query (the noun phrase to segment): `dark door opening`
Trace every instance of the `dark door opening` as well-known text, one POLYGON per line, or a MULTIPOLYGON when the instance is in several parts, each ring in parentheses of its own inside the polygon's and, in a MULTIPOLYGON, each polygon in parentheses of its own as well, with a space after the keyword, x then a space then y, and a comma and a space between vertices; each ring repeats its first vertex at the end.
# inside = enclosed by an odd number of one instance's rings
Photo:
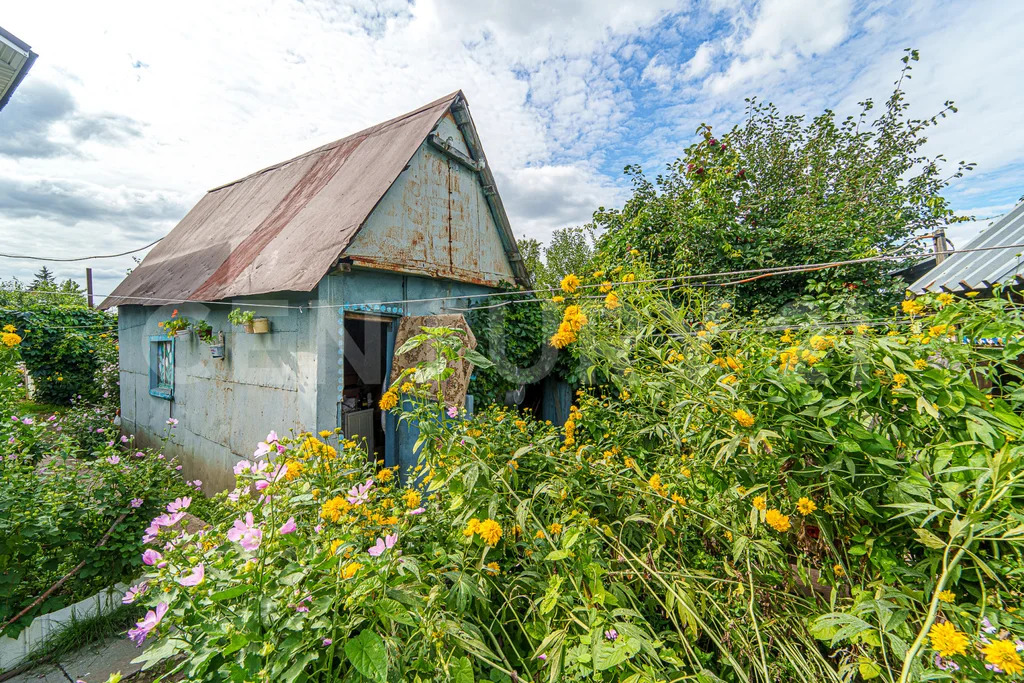
POLYGON ((384 390, 388 331, 391 320, 380 316, 346 313, 344 315, 344 380, 340 412, 341 426, 346 437, 356 440, 365 446, 372 459, 383 460, 385 452, 385 432, 382 425, 382 414, 378 402, 384 390))

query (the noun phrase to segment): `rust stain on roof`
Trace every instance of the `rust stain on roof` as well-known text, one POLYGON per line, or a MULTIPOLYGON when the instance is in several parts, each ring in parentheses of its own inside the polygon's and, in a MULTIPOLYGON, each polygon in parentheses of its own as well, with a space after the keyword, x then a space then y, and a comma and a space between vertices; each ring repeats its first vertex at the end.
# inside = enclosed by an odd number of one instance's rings
POLYGON ((157 305, 164 301, 213 300, 283 291, 311 291, 330 269, 435 126, 464 95, 458 91, 418 109, 209 191, 102 304, 102 308, 135 303, 157 305))

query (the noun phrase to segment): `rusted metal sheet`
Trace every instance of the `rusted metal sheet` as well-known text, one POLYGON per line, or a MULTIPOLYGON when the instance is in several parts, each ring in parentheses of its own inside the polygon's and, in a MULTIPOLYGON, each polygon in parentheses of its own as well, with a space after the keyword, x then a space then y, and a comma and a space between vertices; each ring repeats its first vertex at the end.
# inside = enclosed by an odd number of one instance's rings
MULTIPOLYGON (((156 305, 164 301, 203 301, 283 291, 311 291, 336 262, 442 118, 456 105, 465 109, 464 97, 459 91, 406 114, 210 191, 100 306, 104 308, 131 303, 156 305)), ((393 243, 387 254, 376 254, 377 260, 429 273, 417 249, 435 248, 432 235, 401 245, 393 243)), ((471 262, 450 269, 447 275, 472 281, 495 282, 494 275, 479 273, 471 262)), ((429 225, 444 218, 437 206, 423 205, 411 212, 429 225)), ((510 260, 519 259, 505 218, 499 241, 511 243, 510 260)), ((525 272, 517 261, 513 269, 519 281, 525 281, 525 272)), ((480 231, 489 229, 492 224, 477 226, 480 231)))

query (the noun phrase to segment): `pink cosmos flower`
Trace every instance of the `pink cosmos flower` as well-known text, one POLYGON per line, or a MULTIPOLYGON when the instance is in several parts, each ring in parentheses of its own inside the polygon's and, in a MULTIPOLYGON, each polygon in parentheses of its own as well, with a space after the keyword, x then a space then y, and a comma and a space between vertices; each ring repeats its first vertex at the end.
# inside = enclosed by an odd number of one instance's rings
POLYGON ((268 434, 266 438, 266 443, 271 444, 278 443, 279 439, 276 431, 272 430, 268 434))
POLYGON ((154 610, 149 610, 145 616, 137 622, 136 627, 128 631, 128 637, 140 647, 151 631, 156 628, 167 611, 169 607, 167 603, 161 601, 154 610))
POLYGON ((269 487, 273 483, 275 483, 283 479, 287 473, 287 467, 283 464, 279 464, 263 479, 256 482, 255 487, 257 491, 262 491, 269 487))
POLYGON ((247 460, 243 459, 236 463, 233 469, 234 474, 238 476, 247 471, 251 469, 251 463, 247 460))
POLYGON ((142 555, 142 562, 148 566, 156 566, 159 568, 165 567, 167 563, 162 561, 163 559, 162 554, 153 549, 146 549, 142 555))
POLYGON ((107 446, 110 447, 111 447, 114 445, 114 441, 112 440, 111 440, 107 442, 107 446))
POLYGON ((145 501, 141 498, 133 498, 130 502, 130 508, 136 509, 142 506, 145 501))
POLYGON ((542 653, 543 654, 538 655, 538 657, 537 658, 542 661, 546 661, 547 659, 547 655, 542 653))
POLYGON ((107 458, 106 457, 107 462, 113 465, 116 465, 120 463, 120 458, 116 455, 112 455, 107 458))
POLYGON ((409 511, 405 514, 412 516, 423 514, 425 512, 425 508, 423 507, 419 507, 417 508, 409 511))
POLYGON ((30 425, 34 424, 34 420, 31 418, 27 417, 21 420, 24 425, 30 425))
POLYGON ((284 535, 291 534, 297 530, 297 526, 295 522, 294 517, 290 517, 285 523, 279 530, 279 534, 284 535))
POLYGON ((19 421, 19 418, 17 416, 13 416, 12 414, 11 419, 12 421, 17 422, 19 421))
POLYGON ((228 498, 233 502, 238 502, 238 501, 242 495, 246 495, 250 493, 250 488, 251 487, 247 486, 242 488, 236 488, 235 490, 228 494, 228 498))
POLYGON ((133 604, 137 599, 148 591, 148 582, 143 581, 143 582, 129 588, 126 592, 122 599, 122 604, 133 604))
POLYGON ((175 418, 170 418, 167 420, 167 424, 171 426, 172 428, 177 426, 179 421, 175 418))
POLYGON ((182 469, 182 465, 178 465, 174 467, 176 471, 181 471, 182 469))
POLYGON ((120 438, 121 443, 128 443, 129 439, 126 435, 122 435, 120 438))
POLYGON ((386 550, 391 549, 396 543, 398 538, 398 534, 391 534, 383 538, 378 537, 375 545, 369 548, 367 552, 374 557, 378 557, 383 554, 386 550))
POLYGON ((447 414, 449 418, 456 418, 458 415, 458 408, 455 406, 449 406, 447 409, 447 414))
POLYGON ((168 513, 174 513, 188 508, 192 501, 192 497, 179 497, 167 505, 166 509, 168 513))
POLYGON ((269 453, 271 449, 270 445, 264 442, 260 442, 257 447, 253 454, 253 458, 261 458, 265 456, 269 453))
POLYGON ((192 486, 198 490, 202 490, 202 481, 197 479, 191 482, 187 482, 188 484, 192 486))
POLYGON ((233 526, 227 533, 229 540, 239 543, 245 550, 254 551, 259 548, 262 538, 262 530, 255 526, 252 512, 247 512, 244 523, 241 519, 234 521, 233 526))
POLYGON ((202 583, 205 577, 205 570, 204 565, 201 563, 195 567, 190 575, 181 578, 176 581, 183 586, 197 586, 202 583))
POLYGON ((364 484, 358 485, 352 488, 348 493, 347 501, 353 505, 360 505, 368 501, 369 492, 372 488, 374 484, 373 478, 367 480, 364 484))
POLYGON ((135 457, 138 458, 142 458, 144 457, 144 453, 140 451, 135 453, 135 457))

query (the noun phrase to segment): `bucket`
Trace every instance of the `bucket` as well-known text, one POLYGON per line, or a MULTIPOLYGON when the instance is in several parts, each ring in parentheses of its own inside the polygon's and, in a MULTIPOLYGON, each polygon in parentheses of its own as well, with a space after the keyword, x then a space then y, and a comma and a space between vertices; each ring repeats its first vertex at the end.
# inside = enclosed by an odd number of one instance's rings
POLYGON ((259 334, 268 333, 270 330, 270 326, 269 319, 265 317, 261 317, 257 318, 254 318, 252 325, 254 333, 259 334))

